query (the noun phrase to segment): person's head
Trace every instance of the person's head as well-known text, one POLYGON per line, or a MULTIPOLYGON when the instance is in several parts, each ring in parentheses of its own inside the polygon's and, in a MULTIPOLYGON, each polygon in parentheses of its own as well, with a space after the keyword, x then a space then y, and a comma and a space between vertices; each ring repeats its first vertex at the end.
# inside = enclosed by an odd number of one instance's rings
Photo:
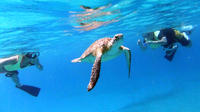
POLYGON ((191 47, 192 45, 192 41, 190 40, 188 40, 183 43, 181 44, 186 47, 191 47))
POLYGON ((191 35, 192 31, 192 30, 188 31, 184 31, 187 35, 191 35))
POLYGON ((40 54, 39 52, 25 52, 27 53, 23 54, 24 58, 23 58, 25 62, 29 62, 29 64, 34 65, 35 65, 37 61, 40 54))
POLYGON ((122 44, 123 40, 123 34, 121 33, 117 34, 113 37, 113 41, 115 45, 117 43, 118 44, 122 44))
POLYGON ((148 33, 143 33, 142 35, 145 39, 152 40, 154 37, 154 32, 150 32, 148 33))
POLYGON ((191 47, 192 46, 192 42, 188 36, 184 31, 182 34, 181 32, 181 34, 178 38, 178 42, 183 46, 187 47, 191 47))

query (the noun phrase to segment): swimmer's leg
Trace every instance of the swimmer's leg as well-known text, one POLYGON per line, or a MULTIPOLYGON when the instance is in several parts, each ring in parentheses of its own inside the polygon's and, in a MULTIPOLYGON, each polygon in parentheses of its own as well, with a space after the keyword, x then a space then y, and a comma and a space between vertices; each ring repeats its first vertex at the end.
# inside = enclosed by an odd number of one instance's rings
POLYGON ((11 78, 14 83, 15 83, 16 87, 21 87, 21 86, 18 76, 18 71, 10 71, 12 72, 8 72, 4 75, 11 78))
POLYGON ((37 97, 40 91, 40 88, 32 86, 26 85, 21 85, 18 77, 18 72, 17 71, 14 71, 6 73, 7 78, 8 77, 12 77, 11 78, 15 84, 18 89, 19 87, 19 89, 24 91, 28 93, 33 96, 37 97))
POLYGON ((177 50, 178 46, 176 45, 172 45, 174 46, 170 49, 166 50, 166 53, 165 57, 168 61, 172 61, 177 50))

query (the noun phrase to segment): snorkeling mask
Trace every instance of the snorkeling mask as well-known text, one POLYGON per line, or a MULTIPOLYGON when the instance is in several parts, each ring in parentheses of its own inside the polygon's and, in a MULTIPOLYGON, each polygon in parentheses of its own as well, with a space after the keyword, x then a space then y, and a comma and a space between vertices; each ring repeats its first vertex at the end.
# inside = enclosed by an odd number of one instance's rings
POLYGON ((39 52, 28 52, 28 54, 27 52, 25 56, 29 58, 33 59, 37 58, 40 54, 39 52))

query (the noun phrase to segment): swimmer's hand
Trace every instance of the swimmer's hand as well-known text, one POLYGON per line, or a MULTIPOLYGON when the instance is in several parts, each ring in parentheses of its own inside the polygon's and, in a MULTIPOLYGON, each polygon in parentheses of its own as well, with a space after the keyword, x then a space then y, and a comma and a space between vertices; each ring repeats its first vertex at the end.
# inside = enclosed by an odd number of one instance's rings
POLYGON ((141 40, 139 39, 138 38, 137 45, 139 46, 143 45, 142 44, 141 40))
POLYGON ((41 72, 43 70, 43 66, 40 64, 38 64, 37 67, 41 72))
MULTIPOLYGON (((143 50, 147 49, 146 48, 146 45, 145 47, 144 43, 141 43, 143 42, 139 39, 137 42, 137 45, 143 50)), ((147 43, 145 43, 145 44, 146 44, 147 43)))

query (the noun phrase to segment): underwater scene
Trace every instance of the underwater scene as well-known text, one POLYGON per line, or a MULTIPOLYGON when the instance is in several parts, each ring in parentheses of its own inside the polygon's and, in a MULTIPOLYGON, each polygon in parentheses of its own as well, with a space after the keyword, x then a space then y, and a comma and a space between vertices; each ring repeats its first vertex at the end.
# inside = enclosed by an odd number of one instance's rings
POLYGON ((199 42, 200 28, 200 0, 1 0, 0 3, 0 105, 0 112, 200 112, 200 46, 199 42))

